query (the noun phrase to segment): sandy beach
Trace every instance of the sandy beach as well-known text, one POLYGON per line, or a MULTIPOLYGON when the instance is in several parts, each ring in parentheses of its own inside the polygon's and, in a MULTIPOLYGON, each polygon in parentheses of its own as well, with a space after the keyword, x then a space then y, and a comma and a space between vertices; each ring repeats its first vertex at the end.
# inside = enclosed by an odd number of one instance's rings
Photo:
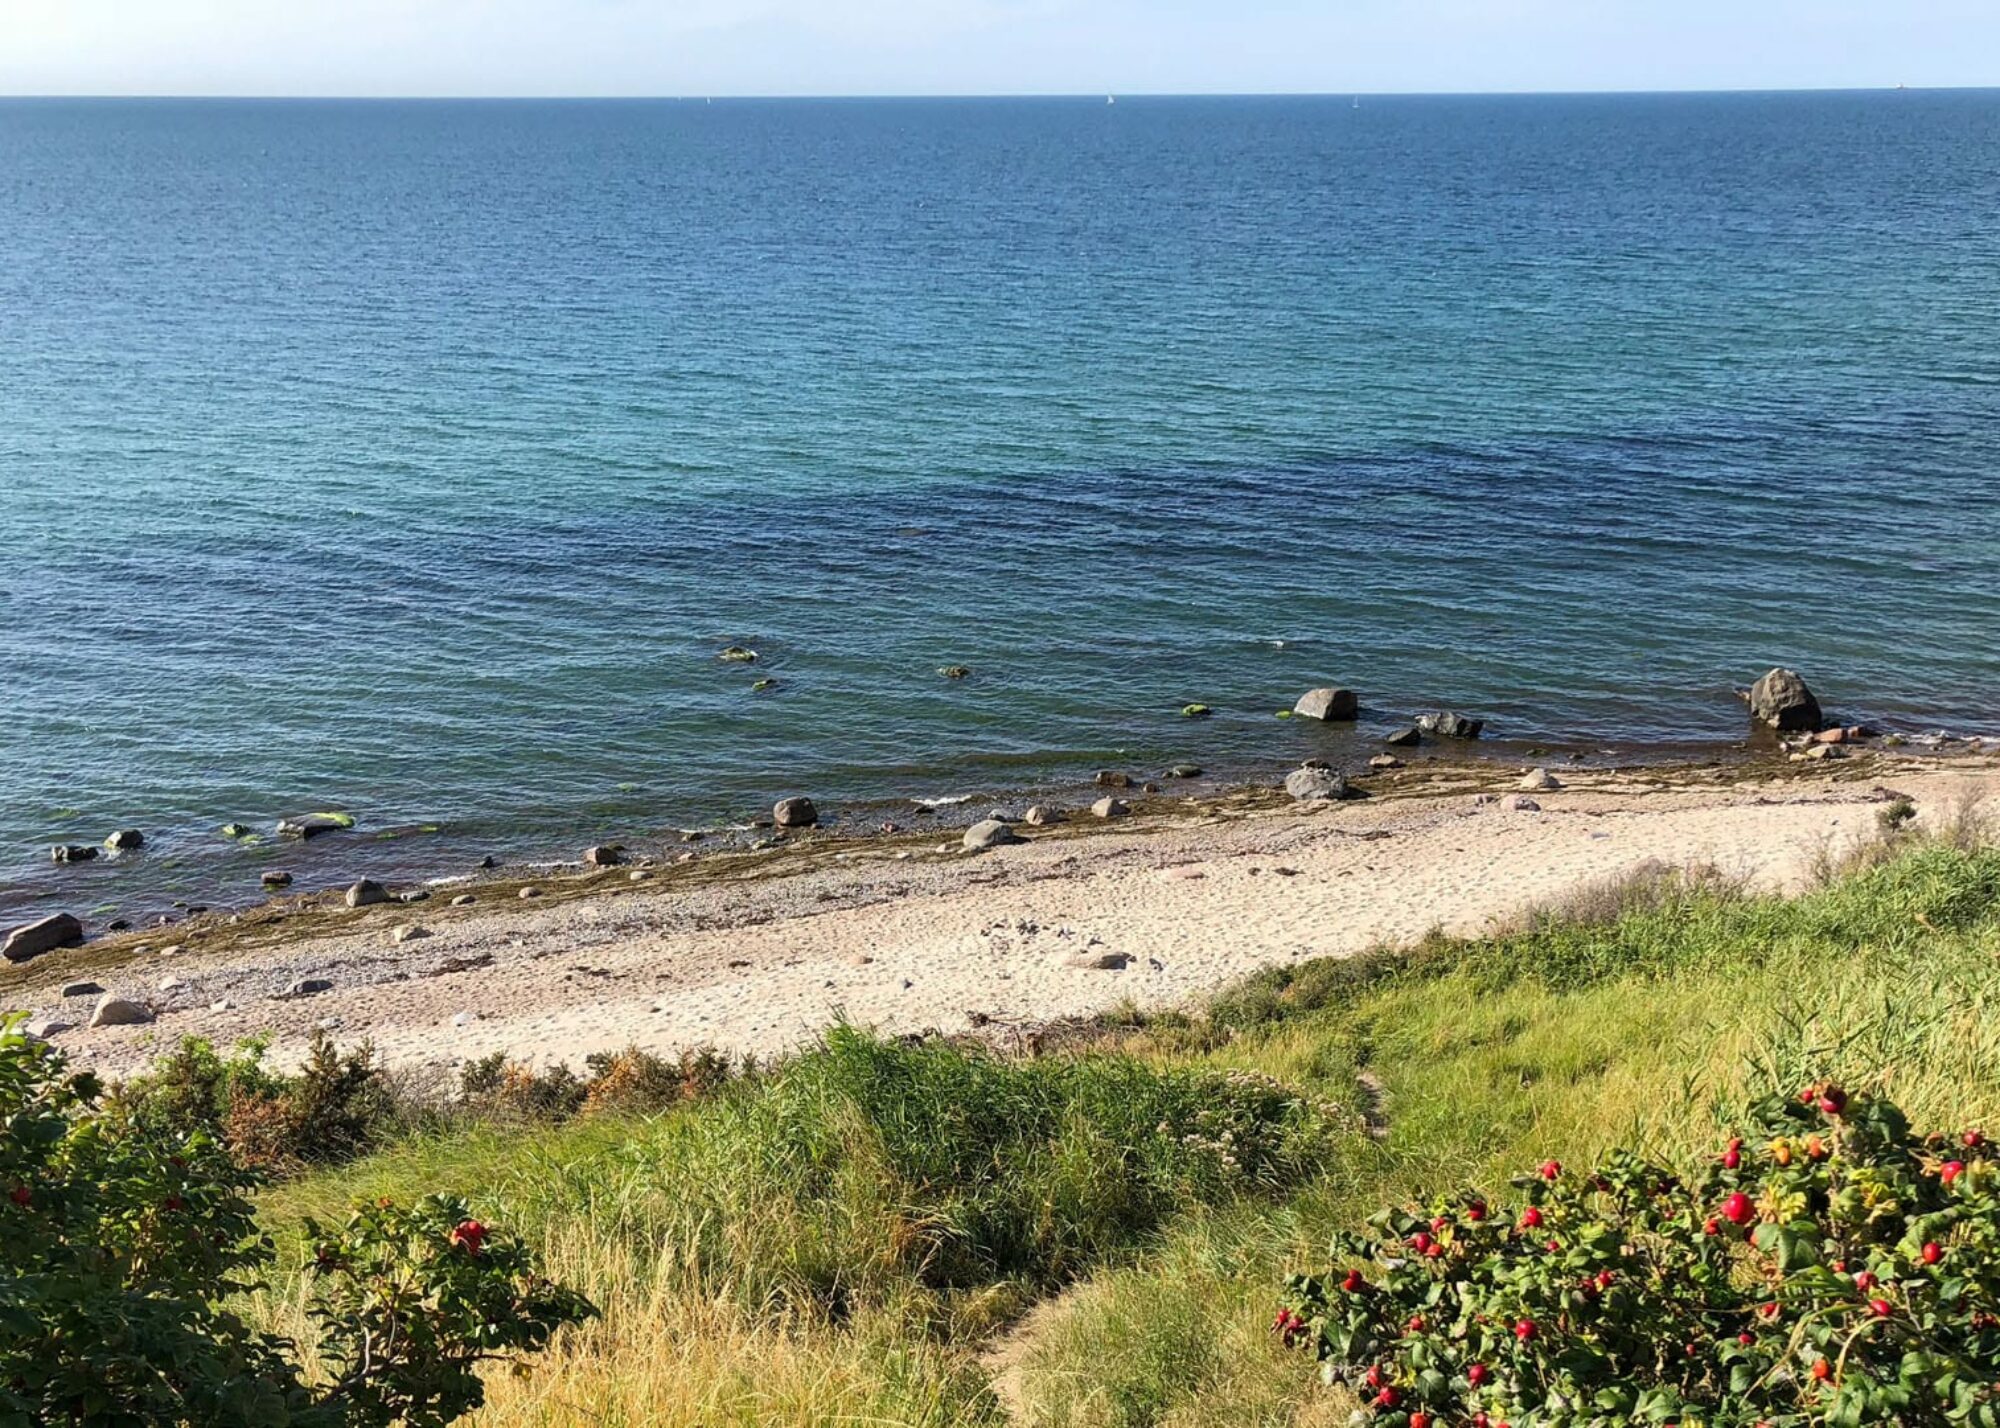
POLYGON ((799 1045, 839 1018, 890 1032, 981 1027, 998 1034, 1131 1003, 1147 1009, 1183 1005, 1258 967, 1409 942, 1433 929, 1476 934, 1543 902, 1650 862, 1708 866, 1762 888, 1801 888, 1830 853, 1877 834, 1879 806, 1901 794, 1916 802, 1920 826, 2000 789, 2000 760, 1865 757, 1806 769, 1772 764, 1562 772, 1562 788, 1533 795, 1537 811, 1504 806, 1521 770, 1482 764, 1414 769, 1376 781, 1369 799, 1298 804, 1262 788, 1202 799, 1136 801, 1132 817, 1104 823, 1078 807, 1057 827, 1021 830, 1026 841, 974 854, 935 834, 864 840, 809 836, 780 849, 522 878, 503 874, 417 902, 350 910, 324 895, 89 945, 8 970, 10 1004, 76 1024, 53 1039, 82 1063, 123 1071, 187 1034, 227 1041, 268 1033, 276 1059, 290 1061, 322 1027, 343 1043, 370 1040, 390 1066, 440 1066, 498 1051, 541 1064, 634 1045, 660 1053, 700 1045, 764 1055, 799 1045), (94 995, 60 996, 63 984, 86 979, 153 1007, 151 1025, 85 1030, 94 995), (306 978, 331 984, 306 996, 284 993, 306 978))

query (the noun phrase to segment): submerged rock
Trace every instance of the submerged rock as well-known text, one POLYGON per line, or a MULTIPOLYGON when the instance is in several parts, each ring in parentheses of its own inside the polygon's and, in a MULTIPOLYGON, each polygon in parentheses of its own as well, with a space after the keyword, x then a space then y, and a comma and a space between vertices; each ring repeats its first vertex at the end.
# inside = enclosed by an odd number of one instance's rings
POLYGON ((726 662, 743 663, 756 663, 759 657, 754 649, 739 645, 730 645, 717 654, 719 659, 726 662))
POLYGON ((960 664, 953 664, 938 668, 938 673, 944 678, 954 680, 961 680, 970 676, 972 672, 971 667, 960 664))
POLYGON ((990 818, 976 823, 967 829, 962 840, 965 849, 973 851, 983 851, 992 847, 1020 842, 1020 838, 1006 822, 996 818, 990 818))
POLYGON ((1345 777, 1330 769, 1318 767, 1303 767, 1288 774, 1284 782, 1285 791, 1296 800, 1305 801, 1341 799, 1346 794, 1345 777))
POLYGON ((1417 715, 1414 722, 1419 730, 1437 737, 1468 740, 1479 738, 1483 729, 1483 720, 1471 718, 1450 710, 1440 710, 1417 715))
POLYGON ((1337 687, 1321 687, 1309 691, 1299 698, 1292 709, 1295 715, 1327 722, 1349 722, 1358 718, 1358 697, 1354 690, 1337 687))
POLYGON ((815 826, 819 820, 819 813, 811 797, 795 796, 779 800, 773 807, 772 821, 778 828, 801 828, 815 826))
POLYGON ((73 845, 59 844, 51 847, 51 861, 60 864, 77 863, 95 860, 98 855, 98 848, 86 845, 73 845))
POLYGON ((1180 710, 1182 717, 1194 719, 1200 719, 1210 717, 1213 712, 1211 707, 1203 703, 1189 703, 1180 710))
POLYGON ((252 830, 249 826, 238 822, 231 822, 222 825, 219 831, 222 837, 232 840, 240 840, 251 836, 252 830))
POLYGON ((274 890, 282 889, 290 886, 293 881, 293 874, 280 870, 271 870, 260 874, 260 883, 264 888, 274 890))
POLYGON ((1789 668, 1777 667, 1768 671, 1753 684, 1745 697, 1754 719, 1782 731, 1817 730, 1823 720, 1819 702, 1799 674, 1789 668))
POLYGON ((105 847, 113 851, 126 851, 139 849, 145 845, 146 840, 142 831, 135 829, 123 829, 115 832, 105 840, 105 847))
POLYGON ((310 839, 334 832, 350 830, 356 825, 352 815, 338 812, 316 812, 279 819, 275 830, 279 836, 300 839, 310 839))
POLYGON ((82 925, 76 917, 67 913, 58 913, 12 930, 0 946, 0 955, 10 962, 24 962, 50 951, 82 944, 84 937, 82 925))
POLYGON ((1191 779, 1201 777, 1204 769, 1197 765, 1184 763, 1174 765, 1168 769, 1168 776, 1177 779, 1191 779))

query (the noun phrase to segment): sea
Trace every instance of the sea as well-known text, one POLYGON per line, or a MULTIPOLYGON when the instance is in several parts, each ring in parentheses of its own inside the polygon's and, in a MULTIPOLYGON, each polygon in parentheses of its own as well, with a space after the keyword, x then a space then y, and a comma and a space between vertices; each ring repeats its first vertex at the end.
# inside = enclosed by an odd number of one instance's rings
POLYGON ((1834 715, 1910 731, 2000 732, 2000 90, 1690 95, 543 102, 0 100, 0 912, 78 911, 91 922, 257 899, 261 871, 293 870, 300 888, 574 857, 587 842, 673 843, 681 829, 743 825, 780 795, 810 794, 836 826, 921 818, 909 800, 1084 798, 1092 771, 1199 763, 1213 779, 1274 779, 1306 757, 1357 764, 1414 711, 1445 706, 1484 718, 1497 756, 1740 748, 1748 728, 1734 690, 1777 663, 1799 668, 1834 715), (1334 683, 1362 694, 1355 727, 1277 718, 1303 690, 1334 683), (270 836, 282 814, 344 810, 357 828, 301 847, 270 836), (57 867, 49 846, 144 831, 144 851, 57 867))

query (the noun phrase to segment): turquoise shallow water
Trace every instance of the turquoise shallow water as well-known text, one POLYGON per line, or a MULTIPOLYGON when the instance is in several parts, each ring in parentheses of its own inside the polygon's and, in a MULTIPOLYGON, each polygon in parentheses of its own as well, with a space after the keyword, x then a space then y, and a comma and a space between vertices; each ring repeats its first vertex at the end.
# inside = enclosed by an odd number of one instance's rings
POLYGON ((1744 732, 1730 687, 1777 661, 1804 668, 1832 707, 1893 725, 2000 728, 2000 92, 1587 98, 591 103, 0 102, 0 906, 81 899, 109 911, 254 896, 255 870, 281 862, 320 880, 549 852, 743 814, 800 789, 828 804, 1059 783, 1108 762, 1274 772, 1308 753, 1360 758, 1390 717, 1448 702, 1513 740, 1730 741, 1744 732), (440 833, 278 852, 222 845, 215 825, 322 806, 440 833), (1356 738, 1272 719, 1303 687, 1332 680, 1360 687, 1371 715, 1356 738), (58 874, 45 848, 133 824, 154 838, 148 855, 58 874), (732 641, 762 652, 754 669, 714 659, 732 641))

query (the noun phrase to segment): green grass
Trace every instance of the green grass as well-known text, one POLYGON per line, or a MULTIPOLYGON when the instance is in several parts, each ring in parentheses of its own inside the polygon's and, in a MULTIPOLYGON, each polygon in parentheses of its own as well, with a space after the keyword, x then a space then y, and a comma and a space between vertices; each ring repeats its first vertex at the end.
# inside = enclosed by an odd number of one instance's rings
MULTIPOLYGON (((1712 877, 1639 877, 1475 942, 1437 939, 1404 954, 1306 964, 1254 978, 1217 999, 1210 1014, 1106 1029, 1107 1052, 1017 1062, 934 1043, 911 1047, 838 1030, 821 1050, 707 1101, 649 1119, 590 1119, 543 1131, 476 1127, 412 1142, 272 1191, 265 1215, 282 1240, 354 1197, 454 1188, 546 1247, 554 1271, 597 1297, 607 1314, 531 1380, 498 1382, 484 1423, 998 1423, 1140 1425, 1335 1423, 1351 1408, 1265 1332, 1282 1277, 1380 1204, 1463 1183, 1502 1194, 1507 1174, 1552 1155, 1581 1164, 1615 1143, 1685 1163, 1707 1152, 1735 1107, 1762 1088, 1826 1075, 1893 1094, 1921 1125, 2000 1121, 2000 852, 1911 845, 1796 901, 1750 896, 1712 877), (1003 1405, 979 1356, 992 1338, 1039 1300, 1003 1405), (1387 1121, 1379 1139, 1360 1129, 1363 1108, 1387 1121)), ((261 1308, 278 1325, 293 1323, 295 1287, 277 1284, 261 1308)))

